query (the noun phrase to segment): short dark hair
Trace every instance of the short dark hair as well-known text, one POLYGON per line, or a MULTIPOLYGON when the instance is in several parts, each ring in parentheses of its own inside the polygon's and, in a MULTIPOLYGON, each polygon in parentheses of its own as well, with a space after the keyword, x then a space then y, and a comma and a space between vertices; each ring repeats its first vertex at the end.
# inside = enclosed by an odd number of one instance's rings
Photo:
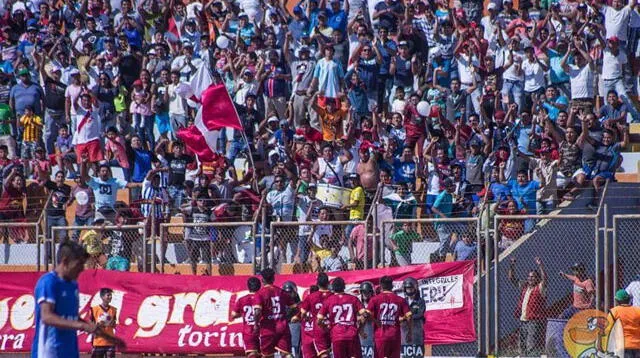
POLYGON ((260 289, 261 285, 261 284, 260 280, 256 277, 250 277, 247 281, 247 286, 250 292, 256 292, 260 289))
POLYGON ((325 289, 327 289, 329 285, 329 279, 327 274, 323 272, 321 273, 319 273, 317 277, 317 283, 318 287, 325 289))
POLYGON ((275 271, 271 268, 265 268, 265 269, 261 271, 260 275, 262 276, 263 282, 264 282, 268 284, 272 284, 274 282, 275 278, 275 271))
POLYGON ((391 277, 389 276, 383 276, 380 280, 380 285, 382 289, 383 290, 387 291, 391 291, 393 288, 393 281, 391 277))
POLYGON ((102 297, 110 293, 113 293, 113 289, 105 287, 100 289, 100 297, 102 297))
POLYGON ((59 245, 58 251, 58 261, 61 262, 65 260, 65 259, 70 260, 87 260, 89 257, 89 255, 83 246, 74 241, 68 240, 59 245))
POLYGON ((523 174, 524 175, 528 177, 528 173, 529 174, 527 170, 525 169, 521 169, 517 171, 517 175, 523 174))
POLYGON ((98 167, 98 171, 99 171, 103 168, 108 168, 106 169, 110 170, 110 166, 107 164, 100 164, 98 167))
POLYGON ((345 288, 345 281, 340 277, 338 277, 334 279, 331 284, 333 293, 334 292, 340 293, 344 292, 345 288))

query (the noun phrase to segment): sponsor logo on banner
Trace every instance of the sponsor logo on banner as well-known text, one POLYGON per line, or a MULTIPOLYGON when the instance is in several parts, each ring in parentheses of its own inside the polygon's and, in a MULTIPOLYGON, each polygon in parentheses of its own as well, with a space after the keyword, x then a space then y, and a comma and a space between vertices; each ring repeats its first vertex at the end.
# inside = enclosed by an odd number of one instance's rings
POLYGON ((464 303, 463 286, 463 277, 462 273, 457 275, 435 277, 419 280, 419 288, 426 305, 426 311, 443 310, 463 307, 464 303))
POLYGON ((362 358, 373 358, 374 356, 374 347, 372 346, 361 346, 362 356, 362 358))
POLYGON ((423 358, 424 356, 424 346, 422 345, 403 345, 402 344, 401 357, 406 358, 423 358))

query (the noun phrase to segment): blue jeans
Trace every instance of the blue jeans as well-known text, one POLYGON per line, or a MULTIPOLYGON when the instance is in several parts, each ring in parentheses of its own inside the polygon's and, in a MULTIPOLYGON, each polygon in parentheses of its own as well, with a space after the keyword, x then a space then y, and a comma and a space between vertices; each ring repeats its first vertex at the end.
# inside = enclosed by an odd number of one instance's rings
POLYGON ((153 128, 154 128, 154 116, 144 116, 140 114, 133 114, 133 126, 136 133, 141 139, 143 143, 148 142, 150 145, 150 151, 155 147, 155 140, 153 128))
POLYGON ((172 185, 167 188, 168 193, 171 198, 172 202, 173 200, 173 205, 172 210, 179 210, 182 204, 182 202, 184 198, 184 188, 180 186, 178 186, 172 185))
MULTIPOLYGON (((310 252, 309 236, 307 235, 299 235, 298 237, 298 241, 297 246, 299 249, 299 258, 301 263, 305 264, 308 260, 310 252)), ((296 254, 295 250, 294 252, 294 256, 296 254)), ((292 247, 294 246, 293 244, 292 247)))
MULTIPOLYGON (((93 222, 93 216, 85 217, 83 217, 75 216, 73 226, 90 226, 93 222)), ((72 234, 72 240, 76 242, 77 242, 80 234, 80 230, 74 230, 72 234)))
POLYGON ((524 87, 524 81, 516 81, 505 79, 503 81, 502 96, 509 96, 510 99, 513 99, 513 102, 518 105, 518 113, 520 113, 522 109, 522 102, 524 87))
MULTIPOLYGON (((67 222, 65 216, 46 216, 46 236, 49 237, 52 227, 67 226, 67 222)), ((54 240, 53 244, 61 243, 67 239, 67 232, 64 230, 56 230, 53 238, 54 240)), ((45 260, 49 261, 51 257, 51 247, 52 243, 48 241, 45 247, 45 260)))
POLYGON ((227 154, 227 158, 232 162, 233 162, 237 155, 241 152, 247 149, 248 147, 245 142, 243 138, 239 138, 237 139, 233 139, 230 146, 229 150, 227 154))
POLYGON ((536 214, 539 215, 543 215, 547 214, 552 210, 554 209, 555 205, 555 204, 554 200, 551 200, 547 201, 537 201, 536 204, 536 214))
POLYGON ((44 136, 45 148, 48 154, 55 154, 55 143, 58 133, 59 128, 66 125, 64 121, 65 119, 63 110, 55 110, 45 109, 44 126, 44 136))

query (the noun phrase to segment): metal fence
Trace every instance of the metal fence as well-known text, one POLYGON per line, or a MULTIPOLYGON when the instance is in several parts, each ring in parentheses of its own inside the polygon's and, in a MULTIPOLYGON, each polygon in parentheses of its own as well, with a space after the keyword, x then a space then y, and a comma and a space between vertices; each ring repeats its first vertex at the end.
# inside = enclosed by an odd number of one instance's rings
POLYGON ((191 267, 191 273, 209 275, 214 274, 229 275, 236 274, 235 269, 237 264, 248 266, 246 273, 254 273, 256 262, 255 258, 259 248, 256 238, 256 222, 209 222, 205 223, 163 223, 159 225, 159 235, 154 242, 151 253, 151 259, 155 267, 156 253, 159 253, 160 272, 167 272, 167 266, 175 267, 176 265, 187 264, 191 267))
POLYGON ((323 222, 271 222, 270 227, 270 238, 266 250, 261 250, 261 260, 269 266, 275 267, 281 270, 284 264, 292 265, 291 272, 297 272, 350 270, 372 268, 375 249, 373 241, 367 234, 368 228, 365 221, 325 221, 323 222))
POLYGON ((24 270, 24 267, 35 266, 37 271, 40 271, 44 258, 41 251, 42 246, 41 243, 40 226, 37 222, 31 223, 12 223, 4 222, 0 224, 0 246, 2 249, 2 257, 0 264, 6 267, 7 269, 24 270))
MULTIPOLYGON (((640 285, 640 256, 637 254, 640 252, 638 239, 640 235, 640 215, 613 215, 613 232, 611 250, 612 248, 612 264, 607 266, 612 274, 606 276, 612 280, 612 287, 611 292, 614 293, 621 288, 628 288, 631 283, 635 281, 636 288, 629 291, 636 291, 640 285)), ((608 301, 607 304, 613 304, 613 302, 608 301)))
POLYGON ((595 291, 590 292, 591 308, 600 307, 601 292, 601 258, 597 215, 496 215, 495 220, 495 234, 490 242, 493 246, 493 257, 492 278, 494 290, 493 295, 494 351, 500 356, 538 356, 544 354, 558 357, 555 347, 562 347, 562 326, 577 310, 573 303, 573 278, 559 273, 579 276, 580 282, 591 278, 595 291), (545 287, 539 286, 541 281, 545 282, 545 287), (536 285, 527 287, 526 282, 536 285), (559 326, 555 326, 557 318, 559 326))
POLYGON ((50 235, 44 243, 44 250, 49 258, 48 262, 52 263, 59 245, 66 240, 72 240, 81 243, 87 250, 90 256, 87 264, 87 268, 103 268, 112 270, 123 271, 152 272, 148 259, 149 244, 145 234, 144 222, 139 225, 111 225, 65 226, 55 226, 51 228, 50 235))

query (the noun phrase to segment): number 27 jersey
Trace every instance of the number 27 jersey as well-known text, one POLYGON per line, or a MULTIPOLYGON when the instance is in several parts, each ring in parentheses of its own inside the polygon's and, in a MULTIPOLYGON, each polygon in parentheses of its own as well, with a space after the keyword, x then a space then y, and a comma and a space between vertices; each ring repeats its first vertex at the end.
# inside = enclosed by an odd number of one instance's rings
POLYGON ((358 334, 357 318, 364 310, 363 305, 357 297, 349 294, 339 293, 341 294, 335 294, 327 298, 318 314, 318 318, 328 320, 331 330, 331 337, 332 341, 340 341, 351 340, 357 338, 358 334))

